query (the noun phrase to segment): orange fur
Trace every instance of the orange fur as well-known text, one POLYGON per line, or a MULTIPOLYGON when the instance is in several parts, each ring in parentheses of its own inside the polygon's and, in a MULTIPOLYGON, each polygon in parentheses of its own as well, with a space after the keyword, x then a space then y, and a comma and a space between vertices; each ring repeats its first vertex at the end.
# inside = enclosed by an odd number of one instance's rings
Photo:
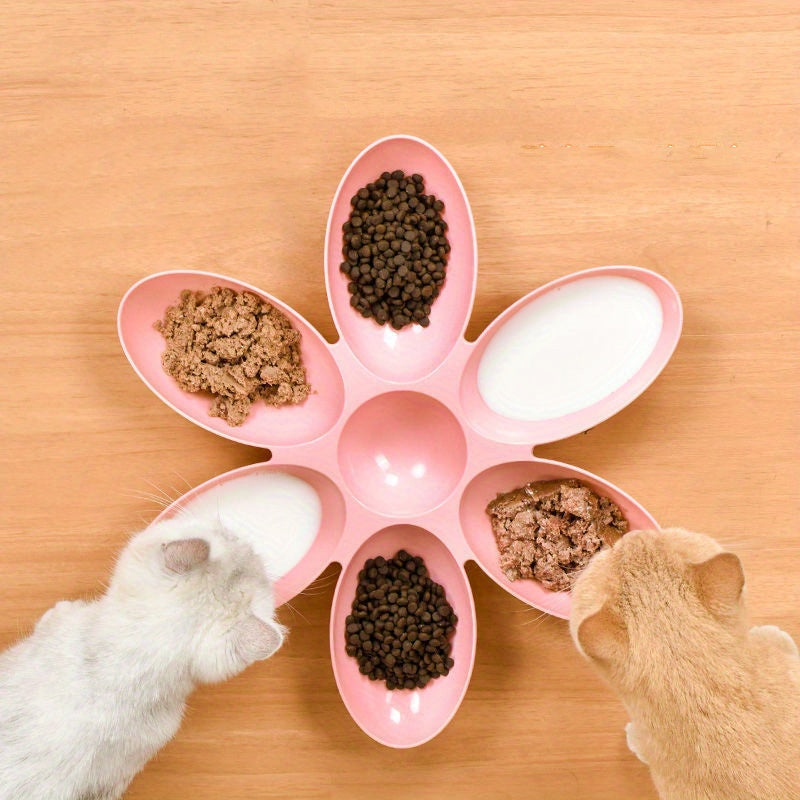
POLYGON ((748 629, 743 593, 744 577, 739 559, 708 537, 677 529, 633 532, 593 558, 574 586, 570 628, 577 647, 619 695, 633 720, 627 727, 629 746, 648 766, 662 800, 800 800, 800 659, 794 640, 772 625, 748 629))

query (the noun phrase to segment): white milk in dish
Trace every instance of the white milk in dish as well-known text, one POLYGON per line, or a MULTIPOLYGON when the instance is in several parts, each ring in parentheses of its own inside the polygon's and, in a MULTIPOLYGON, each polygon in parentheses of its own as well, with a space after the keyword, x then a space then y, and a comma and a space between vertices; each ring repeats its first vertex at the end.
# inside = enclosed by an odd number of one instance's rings
POLYGON ((257 555, 263 559, 268 574, 274 579, 280 578, 291 570, 309 550, 320 528, 322 513, 321 501, 315 489, 305 481, 290 474, 270 471, 231 479, 206 491, 183 506, 183 512, 199 517, 216 516, 249 544, 257 555))
POLYGON ((536 421, 558 418, 591 406, 617 390, 636 374, 653 351, 661 332, 663 319, 661 303, 653 290, 640 281, 620 276, 599 276, 580 279, 551 290, 520 309, 495 333, 482 355, 477 374, 478 391, 489 408, 507 418, 536 421))

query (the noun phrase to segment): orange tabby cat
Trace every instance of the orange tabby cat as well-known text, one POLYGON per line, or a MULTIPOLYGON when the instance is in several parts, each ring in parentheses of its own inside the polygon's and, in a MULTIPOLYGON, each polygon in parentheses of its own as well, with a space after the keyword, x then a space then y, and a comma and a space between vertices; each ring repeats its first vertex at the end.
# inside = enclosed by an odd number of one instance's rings
POLYGON ((744 577, 739 559, 708 537, 676 529, 662 531, 641 531, 625 535, 615 546, 596 555, 578 579, 573 590, 570 626, 576 645, 623 700, 632 720, 626 727, 629 747, 648 767, 662 800, 800 800, 800 658, 792 637, 772 625, 748 629, 743 595, 744 577))

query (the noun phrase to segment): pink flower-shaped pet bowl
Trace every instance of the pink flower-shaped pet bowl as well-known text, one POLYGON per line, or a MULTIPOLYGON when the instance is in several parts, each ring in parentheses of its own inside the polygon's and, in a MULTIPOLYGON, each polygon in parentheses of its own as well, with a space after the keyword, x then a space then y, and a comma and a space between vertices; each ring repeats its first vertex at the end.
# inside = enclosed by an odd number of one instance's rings
POLYGON ((569 593, 552 593, 533 580, 509 581, 499 568, 497 550, 485 506, 498 494, 534 480, 578 478, 617 504, 633 529, 657 526, 652 517, 627 494, 597 476, 566 464, 532 457, 532 446, 577 434, 608 418, 634 400, 657 376, 671 356, 680 334, 683 314, 676 290, 658 274, 634 267, 603 267, 569 275, 529 293, 499 316, 473 344, 463 338, 474 300, 477 266, 476 236, 469 204, 456 172, 438 151, 416 137, 392 136, 373 143, 354 160, 337 189, 328 220, 324 258, 327 293, 340 340, 331 346, 296 312, 260 289, 222 276, 193 270, 154 274, 131 287, 120 304, 118 326, 123 349, 138 375, 164 402, 198 425, 235 441, 272 450, 272 461, 229 472, 199 486, 163 513, 167 514, 221 484, 246 474, 277 472, 292 474, 309 484, 318 495, 322 520, 312 545, 299 562, 277 581, 278 600, 285 603, 306 587, 334 560, 342 565, 330 619, 331 660, 341 697, 356 723, 375 740, 398 749, 422 744, 440 732, 454 715, 468 687, 475 655, 476 629, 473 599, 463 565, 472 558, 501 587, 531 606, 566 619, 570 608, 569 593), (216 285, 254 292, 282 310, 302 335, 302 354, 313 393, 303 404, 275 409, 258 402, 238 429, 208 415, 209 396, 184 393, 160 367, 164 341, 152 325, 185 289, 206 290, 216 285), (427 191, 444 201, 451 248, 446 280, 431 312, 429 328, 412 325, 398 331, 363 318, 350 307, 346 281, 340 273, 342 225, 349 216, 351 196, 386 170, 423 174, 427 191), (360 571, 368 557, 391 556, 401 547, 424 558, 433 579, 443 585, 459 621, 452 642, 453 671, 421 690, 391 690, 359 673, 357 661, 345 654, 344 629, 360 571))

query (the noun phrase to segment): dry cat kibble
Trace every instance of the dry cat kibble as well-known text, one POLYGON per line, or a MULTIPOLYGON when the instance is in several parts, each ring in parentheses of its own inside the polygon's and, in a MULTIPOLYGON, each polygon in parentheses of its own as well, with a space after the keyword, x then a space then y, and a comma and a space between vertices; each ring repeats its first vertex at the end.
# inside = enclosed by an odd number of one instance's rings
POLYGON ((447 600, 444 588, 430 578, 422 558, 401 550, 392 558, 379 557, 367 560, 359 575, 359 581, 351 611, 345 622, 345 648, 348 655, 357 659, 360 672, 371 679, 384 681, 389 690, 423 688, 432 680, 448 674, 453 665, 450 639, 454 633, 457 617, 447 600))
POLYGON ((351 306, 365 317, 371 317, 380 325, 389 324, 399 330, 414 322, 425 328, 429 325, 429 314, 445 280, 450 247, 446 234, 448 226, 442 216, 444 203, 431 194, 426 194, 423 175, 417 174, 407 175, 401 170, 382 173, 376 180, 361 188, 351 199, 352 210, 343 228, 343 260, 339 269, 348 279, 351 306))
POLYGON ((601 497, 577 480, 530 482, 496 498, 486 507, 500 554, 500 567, 509 580, 532 578, 538 580, 545 588, 555 591, 569 590, 580 570, 586 565, 593 554, 602 547, 612 545, 629 527, 617 505, 608 498, 601 497))
POLYGON ((299 334, 284 313, 251 292, 239 293, 227 288, 214 287, 205 296, 202 292, 182 291, 179 304, 167 308, 164 320, 155 321, 154 326, 164 337, 167 346, 162 356, 162 367, 187 392, 207 391, 215 396, 208 414, 225 419, 231 427, 241 425, 246 419, 254 402, 260 399, 273 406, 301 403, 310 392, 301 358, 299 334))

